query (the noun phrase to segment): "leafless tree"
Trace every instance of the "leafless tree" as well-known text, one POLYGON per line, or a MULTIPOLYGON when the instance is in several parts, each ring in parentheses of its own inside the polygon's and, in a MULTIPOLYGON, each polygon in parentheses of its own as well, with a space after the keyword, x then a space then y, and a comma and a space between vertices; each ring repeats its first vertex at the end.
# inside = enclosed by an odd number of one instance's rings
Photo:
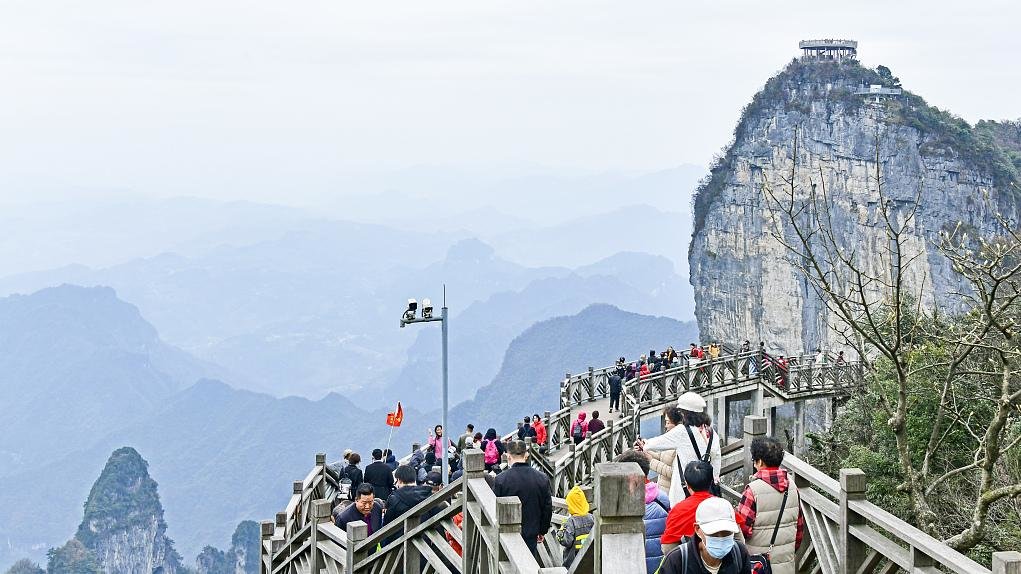
POLYGON ((1021 441, 1017 426, 1021 401, 1021 357, 1018 334, 1021 327, 1021 242, 1016 221, 992 208, 998 232, 995 237, 968 236, 961 225, 943 232, 936 244, 926 245, 918 241, 917 221, 924 180, 919 176, 917 188, 888 193, 882 171, 881 136, 876 127, 874 165, 870 166, 869 191, 875 206, 868 219, 842 218, 839 230, 833 214, 840 208, 826 182, 822 166, 816 174, 799 165, 799 133, 795 131, 789 168, 773 182, 762 176, 762 187, 773 237, 782 245, 792 266, 801 274, 837 321, 830 327, 864 359, 871 388, 895 438, 900 471, 905 481, 899 488, 908 494, 918 526, 935 535, 946 535, 948 543, 959 550, 969 550, 984 539, 991 508, 998 502, 1021 496, 1021 476, 1004 470, 1003 457, 1021 441), (930 248, 945 256, 964 287, 950 296, 952 317, 945 317, 939 304, 926 304, 925 256, 930 248), (910 445, 908 423, 910 394, 920 381, 941 381, 932 388, 934 398, 938 393, 938 407, 924 453, 910 445), (971 493, 966 520, 955 521, 959 530, 948 533, 934 510, 934 501, 962 480, 970 487, 954 491, 971 493), (970 438, 974 454, 968 465, 945 465, 939 451, 949 435, 964 431, 970 438), (927 361, 919 359, 917 340, 938 340, 945 351, 927 361), (871 244, 851 238, 879 238, 871 244))

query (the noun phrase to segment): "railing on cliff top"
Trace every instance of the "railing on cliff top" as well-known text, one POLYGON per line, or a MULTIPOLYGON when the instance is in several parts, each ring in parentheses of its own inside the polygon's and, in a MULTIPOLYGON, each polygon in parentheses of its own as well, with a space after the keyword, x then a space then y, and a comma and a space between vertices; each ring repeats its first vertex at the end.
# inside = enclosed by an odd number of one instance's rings
MULTIPOLYGON (((632 444, 633 423, 610 421, 607 427, 571 449, 571 455, 557 462, 530 444, 533 465, 549 474, 554 485, 588 484, 597 524, 569 569, 561 567, 562 551, 549 532, 540 546, 538 560, 529 553, 520 536, 521 508, 516 497, 497 498, 483 469, 482 451, 470 450, 464 454, 464 475, 392 523, 367 537, 364 523, 349 524, 346 533, 332 524, 331 509, 337 486, 336 475, 325 463, 325 455, 316 455, 316 465, 303 482, 295 482, 291 500, 275 522, 262 522, 262 573, 267 574, 330 573, 462 573, 467 574, 584 572, 645 573, 643 536, 644 478, 635 464, 607 463, 632 444), (463 517, 461 529, 453 521, 458 513, 463 517), (464 549, 460 556, 449 541, 464 549)), ((1004 574, 1021 572, 1021 552, 994 553, 991 571, 865 499, 866 474, 858 469, 841 469, 839 482, 787 452, 783 462, 798 488, 807 531, 795 558, 798 573, 911 573, 1004 574)), ((766 417, 746 416, 742 440, 723 447, 724 495, 736 502, 740 489, 753 471, 749 454, 751 440, 766 433, 766 417)), ((633 414, 659 409, 661 398, 681 387, 657 382, 674 376, 668 371, 635 383, 633 414), (645 394, 646 384, 660 390, 645 394)), ((831 394, 848 382, 844 372, 827 367, 804 379, 790 375, 791 388, 774 390, 787 393, 820 392, 828 386, 831 394)), ((554 525, 564 522, 566 513, 562 499, 555 499, 554 525)), ((729 373, 750 373, 741 369, 740 356, 717 359, 722 363, 739 362, 729 373)), ((856 369, 860 381, 860 365, 832 365, 838 369, 856 369)), ((741 377, 724 378, 725 385, 741 384, 741 377)), ((707 381, 716 381, 715 375, 705 375, 707 381)))

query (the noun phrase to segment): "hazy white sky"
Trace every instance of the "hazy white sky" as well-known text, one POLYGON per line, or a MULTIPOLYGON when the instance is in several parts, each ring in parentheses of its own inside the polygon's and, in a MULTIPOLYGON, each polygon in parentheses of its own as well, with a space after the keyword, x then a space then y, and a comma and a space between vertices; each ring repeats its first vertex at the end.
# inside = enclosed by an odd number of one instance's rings
POLYGON ((684 163, 704 164, 728 141, 740 109, 768 77, 798 53, 797 40, 812 37, 850 37, 860 41, 859 58, 867 65, 888 64, 908 88, 968 119, 1021 117, 1019 4, 1015 2, 773 2, 433 1, 304 1, 0 0, 0 200, 44 192, 106 190, 288 201, 307 192, 345 192, 342 174, 422 165, 479 166, 545 166, 563 170, 656 170, 684 163))

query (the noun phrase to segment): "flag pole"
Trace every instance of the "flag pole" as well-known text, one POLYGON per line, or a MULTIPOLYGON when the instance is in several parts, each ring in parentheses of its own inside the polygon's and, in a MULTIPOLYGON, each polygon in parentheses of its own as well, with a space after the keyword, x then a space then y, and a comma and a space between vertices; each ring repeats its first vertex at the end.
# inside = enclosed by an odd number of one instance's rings
MULTIPOLYGON (((390 430, 387 441, 386 450, 389 450, 394 429, 398 424, 388 425, 390 426, 390 430)), ((399 423, 396 419, 397 415, 400 410, 400 402, 398 402, 397 408, 393 413, 395 418, 394 423, 399 423)), ((384 451, 384 463, 386 460, 386 451, 384 451)))

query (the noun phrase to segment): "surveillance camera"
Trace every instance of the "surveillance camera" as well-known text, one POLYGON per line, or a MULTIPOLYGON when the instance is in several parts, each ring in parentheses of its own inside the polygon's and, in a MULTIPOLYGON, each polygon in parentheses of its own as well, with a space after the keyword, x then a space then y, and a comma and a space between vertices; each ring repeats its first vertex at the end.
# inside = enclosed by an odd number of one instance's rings
POLYGON ((433 307, 430 299, 427 298, 422 301, 422 319, 428 319, 432 318, 433 314, 433 307))
POLYGON ((417 308, 417 303, 415 299, 408 299, 408 309, 404 313, 404 321, 410 321, 415 319, 417 308))

